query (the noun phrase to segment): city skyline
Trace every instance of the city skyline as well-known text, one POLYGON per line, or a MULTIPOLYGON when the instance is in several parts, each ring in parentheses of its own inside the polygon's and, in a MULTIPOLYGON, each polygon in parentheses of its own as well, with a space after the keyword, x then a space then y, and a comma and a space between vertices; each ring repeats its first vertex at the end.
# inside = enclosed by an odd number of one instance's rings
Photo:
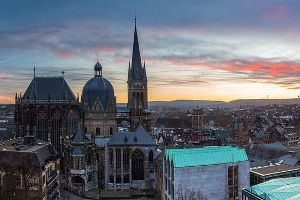
POLYGON ((134 17, 137 16, 137 28, 142 62, 145 61, 148 80, 148 93, 149 101, 186 99, 197 100, 213 100, 228 101, 238 99, 275 99, 298 98, 300 75, 300 51, 299 26, 300 14, 297 10, 300 2, 278 0, 252 1, 242 0, 224 1, 220 0, 204 1, 193 0, 189 1, 160 1, 156 0, 148 1, 100 1, 92 0, 87 2, 79 1, 49 1, 42 2, 34 0, 30 1, 13 1, 1 2, 0 15, 0 103, 14 103, 15 93, 24 93, 34 75, 34 66, 36 76, 61 76, 63 71, 66 80, 76 96, 81 94, 83 86, 94 74, 93 68, 98 59, 103 67, 103 76, 111 82, 114 88, 118 103, 127 102, 127 80, 128 64, 131 60, 134 28, 134 17))

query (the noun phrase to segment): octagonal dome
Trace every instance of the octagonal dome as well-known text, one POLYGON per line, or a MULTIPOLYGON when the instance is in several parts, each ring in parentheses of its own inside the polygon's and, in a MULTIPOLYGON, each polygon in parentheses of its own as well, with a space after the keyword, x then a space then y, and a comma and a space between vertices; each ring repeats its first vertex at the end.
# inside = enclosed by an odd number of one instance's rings
POLYGON ((95 76, 92 78, 84 85, 82 93, 82 102, 84 110, 106 111, 111 111, 116 110, 116 99, 114 95, 114 90, 112 84, 106 79, 102 76, 102 68, 101 64, 97 61, 94 68, 95 72, 95 76), (86 106, 87 104, 88 108, 86 106))

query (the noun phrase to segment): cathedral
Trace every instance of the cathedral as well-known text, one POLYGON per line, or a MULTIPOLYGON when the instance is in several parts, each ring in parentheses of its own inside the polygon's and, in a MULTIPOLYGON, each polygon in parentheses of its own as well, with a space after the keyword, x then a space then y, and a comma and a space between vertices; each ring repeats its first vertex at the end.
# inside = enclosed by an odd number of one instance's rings
POLYGON ((67 187, 72 191, 82 192, 99 187, 110 190, 136 188, 150 188, 155 186, 153 161, 156 155, 156 145, 149 133, 152 128, 151 112, 148 107, 147 77, 145 64, 141 60, 136 23, 135 19, 134 37, 131 63, 129 61, 127 86, 128 90, 128 98, 127 107, 117 107, 113 85, 104 77, 105 71, 98 60, 94 66, 94 76, 86 82, 82 90, 81 100, 75 96, 63 76, 55 77, 36 77, 35 72, 32 80, 24 94, 16 94, 15 101, 15 113, 16 137, 34 136, 41 140, 50 142, 56 148, 61 159, 61 169, 67 178, 67 187), (118 132, 118 128, 125 121, 128 126, 125 132, 118 132))

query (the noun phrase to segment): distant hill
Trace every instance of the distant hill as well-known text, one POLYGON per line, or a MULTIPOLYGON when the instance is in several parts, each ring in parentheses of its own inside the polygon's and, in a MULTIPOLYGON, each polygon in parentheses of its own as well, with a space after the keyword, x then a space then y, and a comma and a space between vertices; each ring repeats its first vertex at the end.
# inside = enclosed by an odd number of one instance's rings
POLYGON ((210 107, 214 108, 217 107, 226 108, 224 107, 233 108, 239 108, 255 106, 255 107, 259 106, 263 106, 275 104, 296 104, 300 103, 300 99, 241 99, 239 100, 234 100, 229 102, 219 101, 199 100, 184 100, 164 101, 153 101, 149 102, 149 107, 155 106, 174 107, 192 108, 197 106, 201 108, 202 107, 210 107))

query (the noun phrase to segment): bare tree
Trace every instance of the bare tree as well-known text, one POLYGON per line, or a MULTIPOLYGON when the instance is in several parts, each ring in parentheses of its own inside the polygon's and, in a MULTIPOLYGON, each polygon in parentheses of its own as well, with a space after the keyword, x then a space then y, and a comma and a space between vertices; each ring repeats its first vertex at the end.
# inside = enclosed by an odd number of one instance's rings
POLYGON ((3 178, 3 183, 0 189, 0 199, 21 200, 37 200, 42 198, 42 185, 40 176, 40 173, 36 167, 30 161, 27 157, 23 156, 22 157, 14 158, 7 159, 6 161, 1 164, 1 171, 4 173, 3 178))
POLYGON ((187 188, 187 186, 182 184, 181 183, 177 189, 176 194, 178 195, 176 199, 177 200, 208 200, 208 198, 203 194, 199 188, 197 189, 192 188, 192 189, 187 188))

